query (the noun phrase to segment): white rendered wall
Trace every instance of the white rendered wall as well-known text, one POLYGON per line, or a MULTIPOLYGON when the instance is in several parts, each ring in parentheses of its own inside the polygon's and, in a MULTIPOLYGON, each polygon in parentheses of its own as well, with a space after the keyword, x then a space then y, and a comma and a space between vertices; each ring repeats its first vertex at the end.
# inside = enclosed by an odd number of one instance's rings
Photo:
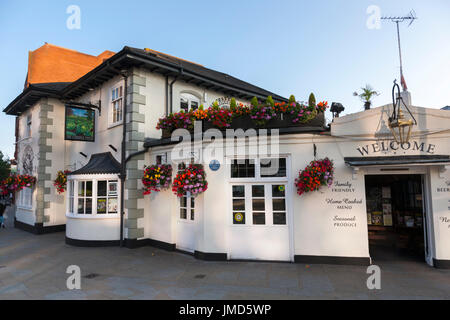
POLYGON ((103 241, 120 240, 120 218, 90 218, 92 217, 84 218, 79 218, 67 217, 66 234, 68 238, 79 240, 103 241))
MULTIPOLYGON (((37 103, 24 112, 19 117, 19 125, 18 158, 18 162, 17 167, 19 175, 23 173, 23 160, 25 149, 31 148, 34 156, 33 161, 33 176, 37 176, 39 154, 38 139, 40 102, 38 101, 37 103), (30 137, 25 137, 27 124, 27 118, 30 114, 32 118, 31 135, 30 137)), ((34 226, 36 219, 36 211, 37 207, 36 202, 36 188, 35 186, 33 194, 32 208, 25 208, 21 206, 19 202, 20 192, 16 194, 16 209, 15 218, 19 221, 34 226)))

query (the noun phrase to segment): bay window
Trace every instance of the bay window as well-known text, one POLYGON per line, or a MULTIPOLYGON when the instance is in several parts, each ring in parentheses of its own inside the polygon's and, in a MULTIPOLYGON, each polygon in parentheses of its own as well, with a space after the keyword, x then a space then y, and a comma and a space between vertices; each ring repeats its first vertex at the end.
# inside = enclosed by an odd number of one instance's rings
POLYGON ((73 178, 68 180, 68 190, 67 195, 68 199, 67 203, 68 203, 67 211, 69 215, 83 217, 100 217, 117 216, 119 212, 119 207, 120 207, 118 195, 119 186, 120 182, 117 176, 112 176, 102 177, 99 174, 99 177, 89 179, 81 179, 73 178))

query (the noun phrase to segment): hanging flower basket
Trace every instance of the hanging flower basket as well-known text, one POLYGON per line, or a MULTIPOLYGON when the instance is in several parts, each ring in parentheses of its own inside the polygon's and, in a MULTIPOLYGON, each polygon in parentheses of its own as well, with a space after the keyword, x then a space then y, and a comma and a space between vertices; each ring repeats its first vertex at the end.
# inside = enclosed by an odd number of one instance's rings
POLYGON ((58 194, 61 194, 65 192, 67 188, 67 175, 72 172, 68 170, 63 170, 65 171, 59 171, 58 170, 56 179, 55 179, 53 184, 55 187, 58 194))
POLYGON ((297 193, 301 195, 308 192, 315 191, 319 190, 322 186, 330 186, 333 181, 333 177, 334 169, 333 162, 328 158, 323 158, 325 159, 311 161, 309 165, 303 170, 299 172, 299 177, 295 180, 295 184, 297 188, 297 193))
POLYGON ((182 197, 186 192, 190 192, 191 195, 195 197, 197 195, 202 193, 207 190, 208 186, 208 182, 206 180, 206 174, 204 170, 202 165, 198 164, 190 164, 187 168, 180 170, 176 176, 173 182, 172 190, 178 197, 182 197))
POLYGON ((171 183, 172 175, 172 166, 170 165, 158 164, 160 165, 155 165, 144 167, 144 174, 142 180, 144 187, 143 195, 151 194, 152 191, 158 192, 169 187, 171 183))
POLYGON ((11 193, 17 192, 27 187, 31 188, 35 185, 36 181, 36 178, 32 176, 28 175, 11 175, 3 181, 2 181, 0 185, 1 193, 3 195, 13 194, 11 193))

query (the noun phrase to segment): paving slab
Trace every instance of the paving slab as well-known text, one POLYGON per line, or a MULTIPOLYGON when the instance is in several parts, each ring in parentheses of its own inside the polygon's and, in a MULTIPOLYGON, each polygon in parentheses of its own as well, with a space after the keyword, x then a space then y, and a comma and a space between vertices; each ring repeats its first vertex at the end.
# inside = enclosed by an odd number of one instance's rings
POLYGON ((9 223, 7 229, 0 229, 0 299, 64 299, 75 300, 98 299, 215 299, 263 300, 269 299, 450 299, 450 270, 441 270, 427 266, 424 262, 400 257, 393 259, 379 259, 377 263, 382 271, 382 290, 369 290, 366 285, 367 277, 366 266, 314 265, 286 263, 250 262, 212 262, 197 260, 191 256, 176 252, 169 252, 151 247, 132 249, 115 247, 99 248, 84 248, 68 246, 64 243, 65 233, 35 235, 13 228, 9 223), (82 276, 80 290, 69 290, 66 285, 68 275, 65 271, 70 264, 80 266, 82 276))

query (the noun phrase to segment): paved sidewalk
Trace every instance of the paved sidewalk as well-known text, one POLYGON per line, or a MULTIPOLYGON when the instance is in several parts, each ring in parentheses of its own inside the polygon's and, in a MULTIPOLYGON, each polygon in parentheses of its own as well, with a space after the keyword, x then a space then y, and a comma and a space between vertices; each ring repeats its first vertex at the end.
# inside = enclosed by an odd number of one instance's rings
POLYGON ((434 269, 421 262, 409 261, 382 261, 382 290, 369 291, 366 286, 367 275, 365 267, 354 266, 314 265, 282 263, 232 262, 208 262, 197 260, 188 255, 146 247, 132 250, 118 247, 104 248, 81 248, 64 245, 64 233, 37 236, 12 228, 0 229, 0 300, 9 299, 317 299, 450 299, 450 271, 434 269), (81 290, 67 290, 66 285, 66 268, 70 265, 79 265, 82 271, 81 290))

